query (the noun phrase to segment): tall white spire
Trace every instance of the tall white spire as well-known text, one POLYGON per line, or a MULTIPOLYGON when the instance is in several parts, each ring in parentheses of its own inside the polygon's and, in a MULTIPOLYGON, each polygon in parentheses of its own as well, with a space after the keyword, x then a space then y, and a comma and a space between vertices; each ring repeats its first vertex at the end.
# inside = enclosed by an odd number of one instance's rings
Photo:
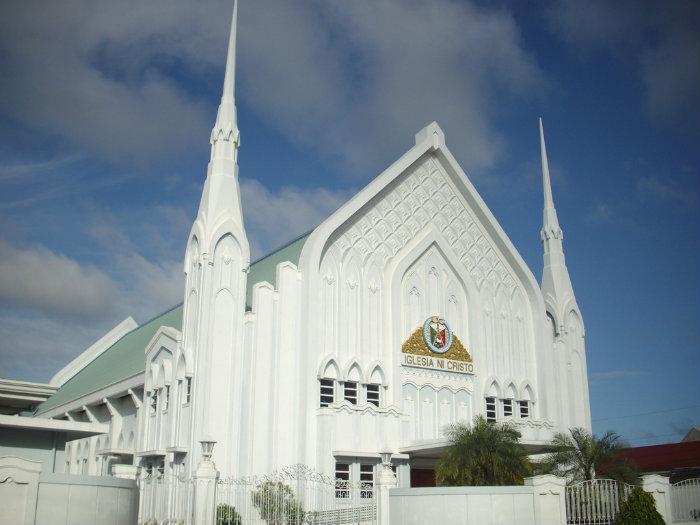
POLYGON ((547 312, 551 318, 547 325, 548 330, 554 329, 552 336, 552 353, 548 354, 552 368, 552 376, 558 392, 556 410, 550 411, 550 416, 556 418, 559 428, 580 427, 591 429, 585 346, 585 332, 582 318, 565 261, 563 246, 563 233, 558 221, 553 199, 542 120, 540 117, 539 122, 544 204, 541 235, 544 251, 544 264, 542 276, 541 289, 547 312), (554 327, 548 324, 553 321, 554 327))
POLYGON ((235 78, 236 44, 238 1, 234 0, 233 11, 228 46, 226 66, 221 101, 218 109, 216 121, 212 131, 210 141, 212 146, 211 159, 220 155, 224 157, 231 156, 236 161, 239 142, 239 131, 237 125, 237 118, 235 102, 235 78))
POLYGON ((240 135, 237 125, 237 118, 235 102, 235 76, 238 0, 234 0, 222 95, 215 123, 210 136, 211 152, 206 181, 201 198, 198 219, 202 218, 203 226, 211 227, 222 220, 236 223, 236 235, 247 245, 244 229, 239 187, 237 158, 240 141, 240 135))
POLYGON ((539 121, 540 143, 543 184, 544 199, 543 220, 543 235, 553 238, 560 239, 564 236, 559 225, 556 210, 553 201, 550 176, 544 135, 542 118, 540 116, 539 121))
MULTIPOLYGON (((539 122, 544 204, 543 211, 543 223, 541 231, 541 238, 544 250, 544 266, 541 287, 546 300, 549 296, 550 307, 557 308, 562 308, 569 302, 573 300, 575 305, 574 294, 564 257, 563 246, 563 233, 559 224, 552 194, 551 183, 542 121, 540 117, 539 122)), ((556 319, 560 319, 560 312, 552 312, 556 319)))
POLYGON ((191 231, 185 258, 186 285, 184 303, 182 344, 184 351, 194 362, 192 403, 194 407, 190 424, 189 465, 197 465, 200 453, 199 440, 213 438, 218 442, 213 459, 221 471, 231 474, 235 468, 240 434, 232 431, 235 414, 240 413, 243 399, 237 392, 244 380, 241 367, 236 364, 243 362, 243 322, 250 251, 243 221, 237 160, 239 141, 234 92, 236 48, 236 29, 238 0, 234 2, 221 102, 210 138, 211 152, 197 217, 191 231))

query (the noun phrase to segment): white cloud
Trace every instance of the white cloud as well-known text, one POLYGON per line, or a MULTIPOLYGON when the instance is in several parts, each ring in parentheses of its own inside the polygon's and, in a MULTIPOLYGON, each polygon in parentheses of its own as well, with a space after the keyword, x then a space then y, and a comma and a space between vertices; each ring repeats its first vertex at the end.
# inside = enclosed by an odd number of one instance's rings
POLYGON ((628 61, 631 56, 645 90, 644 99, 645 108, 652 117, 665 121, 697 115, 700 108, 698 96, 700 92, 700 34, 697 29, 700 24, 700 4, 694 1, 646 2, 642 8, 636 0, 559 0, 551 4, 548 14, 551 29, 569 43, 582 48, 606 49, 617 55, 618 59, 628 61))
POLYGON ((220 61, 225 49, 219 53, 205 52, 220 42, 224 24, 217 24, 212 11, 189 6, 189 2, 147 2, 129 1, 97 3, 77 0, 59 3, 31 1, 24 2, 3 2, 0 8, 0 50, 3 54, 3 73, 0 77, 1 111, 35 128, 52 133, 86 151, 119 161, 138 162, 175 154, 195 138, 206 137, 212 119, 201 97, 193 98, 170 76, 159 69, 159 65, 183 57, 186 64, 211 65, 213 60, 220 61))
POLYGON ((241 189, 245 221, 253 259, 258 257, 304 233, 317 225, 348 199, 349 192, 335 191, 323 188, 303 189, 291 186, 284 187, 276 191, 271 191, 254 179, 241 179, 241 189))
POLYGON ((700 197, 696 192, 692 192, 685 191, 676 186, 673 182, 665 181, 653 176, 644 176, 637 179, 637 194, 641 201, 645 202, 652 201, 670 205, 676 210, 697 210, 700 205, 700 197))
POLYGON ((58 320, 44 315, 22 315, 17 313, 3 312, 0 316, 0 337, 4 343, 0 347, 0 376, 5 377, 38 381, 47 381, 62 367, 106 332, 112 326, 103 322, 88 326, 78 321, 62 319, 58 320))
MULTIPOLYGON (((436 0, 430 4, 392 0, 381 2, 297 2, 263 0, 241 3, 239 22, 239 98, 289 139, 339 161, 359 178, 366 178, 365 168, 394 159, 409 144, 413 134, 431 121, 438 120, 467 168, 477 169, 492 166, 501 154, 504 139, 491 125, 492 116, 510 99, 532 94, 543 84, 540 71, 523 48, 517 24, 505 9, 476 8, 472 3, 436 0)), ((188 153, 187 145, 204 141, 215 116, 204 88, 220 90, 231 2, 194 3, 183 0, 97 2, 74 0, 67 2, 4 2, 0 8, 0 46, 5 62, 0 88, 3 93, 0 111, 31 126, 48 131, 89 152, 123 162, 141 162, 188 153)))
POLYGON ((626 378, 637 377, 642 377, 651 375, 649 372, 636 370, 611 370, 613 371, 599 372, 593 372, 592 376, 594 380, 609 380, 626 378))
MULTIPOLYGON (((647 93, 646 103, 648 111, 653 115, 665 120, 680 115, 687 116, 688 112, 697 115, 700 104, 698 100, 700 92, 700 37, 697 24, 692 31, 685 31, 674 34, 663 40, 657 47, 645 50, 641 57, 642 77, 647 93)), ((700 25, 700 16, 697 21, 700 25)))
POLYGON ((478 170, 493 165, 501 153, 504 139, 491 126, 491 118, 505 100, 532 94, 543 85, 541 72, 522 47, 518 27, 507 11, 479 9, 469 2, 456 3, 444 0, 425 3, 390 1, 381 2, 281 3, 267 0, 241 7, 241 81, 246 101, 285 135, 327 157, 335 157, 346 163, 358 178, 367 178, 364 168, 392 160, 410 144, 412 134, 435 119, 445 129, 448 143, 454 145, 466 168, 478 170))
POLYGON ((18 248, 0 239, 0 300, 2 304, 31 309, 48 314, 74 317, 103 318, 113 312, 117 290, 115 284, 107 274, 95 266, 82 264, 64 255, 56 253, 44 247, 18 248))
POLYGON ((608 203, 598 202, 590 209, 586 217, 590 221, 596 223, 607 224, 612 223, 613 219, 615 215, 612 208, 608 203))

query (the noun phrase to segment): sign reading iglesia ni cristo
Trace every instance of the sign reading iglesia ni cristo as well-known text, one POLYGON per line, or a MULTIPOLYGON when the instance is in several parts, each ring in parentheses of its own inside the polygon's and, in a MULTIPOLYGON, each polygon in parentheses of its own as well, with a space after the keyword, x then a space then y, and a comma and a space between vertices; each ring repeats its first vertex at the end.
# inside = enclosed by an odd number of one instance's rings
POLYGON ((437 316, 428 317, 422 327, 417 328, 403 344, 402 349, 403 358, 402 365, 413 367, 468 374, 474 374, 473 364, 471 356, 451 329, 445 320, 437 316))

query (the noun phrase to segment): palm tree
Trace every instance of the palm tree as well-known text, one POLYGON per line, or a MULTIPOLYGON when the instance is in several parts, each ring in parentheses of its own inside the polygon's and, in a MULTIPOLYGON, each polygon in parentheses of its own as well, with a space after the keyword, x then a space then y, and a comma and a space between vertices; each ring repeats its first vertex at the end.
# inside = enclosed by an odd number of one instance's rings
POLYGON ((436 467, 436 482, 441 486, 523 485, 523 478, 532 473, 532 468, 524 448, 517 442, 522 435, 510 425, 489 423, 481 416, 477 416, 472 426, 462 423, 450 426, 446 433, 451 443, 449 447, 438 461, 436 467))
POLYGON ((635 483, 638 477, 636 466, 631 462, 620 457, 619 452, 626 445, 617 433, 609 431, 599 438, 583 428, 571 428, 568 433, 556 433, 550 443, 553 452, 549 454, 541 461, 535 464, 536 471, 565 477, 571 482, 577 482, 591 480, 599 474, 605 477, 629 483, 635 483))

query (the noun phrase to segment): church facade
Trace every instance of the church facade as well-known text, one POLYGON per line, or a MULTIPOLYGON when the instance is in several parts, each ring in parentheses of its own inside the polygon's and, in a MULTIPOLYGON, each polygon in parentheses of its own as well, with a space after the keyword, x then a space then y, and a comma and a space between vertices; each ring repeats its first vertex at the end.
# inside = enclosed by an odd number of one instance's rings
POLYGON ((539 284, 448 148, 441 128, 434 122, 418 132, 411 149, 308 234, 251 264, 239 190, 237 158, 240 142, 235 103, 236 6, 234 10, 222 98, 210 140, 211 155, 198 212, 187 241, 183 267, 186 278, 182 304, 140 326, 126 320, 53 378, 58 391, 38 408, 36 417, 108 423, 107 434, 71 441, 65 446, 65 472, 105 475, 136 464, 151 473, 191 474, 201 456, 200 441, 216 441, 212 458, 224 477, 260 474, 300 462, 328 475, 356 481, 372 479, 382 451, 391 452, 401 486, 408 486, 418 470, 430 470, 446 446, 445 430, 452 424, 472 421, 476 416, 513 423, 521 432, 524 445, 534 454, 558 431, 590 425, 584 325, 565 263, 562 234, 553 201, 542 124, 540 130, 544 200, 543 228, 544 270, 539 284))

